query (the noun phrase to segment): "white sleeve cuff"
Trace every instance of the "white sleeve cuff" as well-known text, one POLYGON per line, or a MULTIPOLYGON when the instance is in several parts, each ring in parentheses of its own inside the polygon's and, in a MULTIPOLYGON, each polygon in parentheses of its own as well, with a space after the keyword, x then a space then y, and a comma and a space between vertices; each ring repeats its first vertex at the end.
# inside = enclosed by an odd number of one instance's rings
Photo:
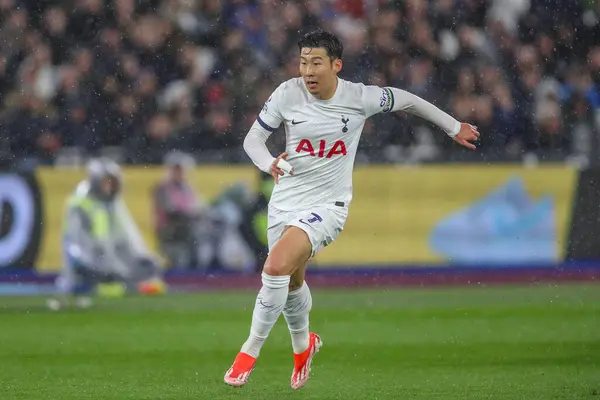
POLYGON ((451 132, 448 132, 448 136, 452 137, 453 139, 460 131, 461 127, 461 123, 458 121, 456 121, 453 128, 451 132))

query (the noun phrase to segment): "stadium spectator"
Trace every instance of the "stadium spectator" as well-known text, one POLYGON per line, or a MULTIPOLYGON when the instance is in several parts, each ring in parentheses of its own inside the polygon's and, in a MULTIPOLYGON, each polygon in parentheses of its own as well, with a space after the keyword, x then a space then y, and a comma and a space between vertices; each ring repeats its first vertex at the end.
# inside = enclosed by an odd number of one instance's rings
POLYGON ((199 249, 198 226, 201 222, 203 204, 185 178, 185 170, 191 166, 185 157, 174 154, 167 159, 166 174, 165 179, 157 183, 153 190, 153 201, 155 216, 155 232, 162 254, 166 259, 170 267, 191 268, 197 267, 197 257, 199 249))
MULTIPOLYGON (((582 152, 583 143, 597 143, 600 114, 600 2, 591 0, 314 0, 307 1, 253 0, 74 0, 71 8, 59 2, 3 0, 0 9, 0 153, 18 167, 52 163, 64 147, 77 147, 91 156, 104 147, 121 148, 127 163, 160 163, 167 152, 181 148, 194 153, 200 161, 248 162, 240 150, 241 139, 275 82, 297 74, 297 53, 287 53, 302 32, 320 26, 338 33, 346 45, 343 78, 402 87, 456 113, 459 117, 477 121, 485 134, 480 147, 485 156, 517 159, 531 152, 543 158, 552 153, 561 158, 576 154, 594 158, 594 153, 582 152), (580 126, 578 137, 572 130, 580 126), (584 122, 584 113, 592 122, 584 122)), ((441 147, 463 157, 467 154, 429 131, 431 127, 421 124, 407 129, 403 116, 391 119, 374 119, 366 129, 358 160, 416 161, 436 159, 441 147)))

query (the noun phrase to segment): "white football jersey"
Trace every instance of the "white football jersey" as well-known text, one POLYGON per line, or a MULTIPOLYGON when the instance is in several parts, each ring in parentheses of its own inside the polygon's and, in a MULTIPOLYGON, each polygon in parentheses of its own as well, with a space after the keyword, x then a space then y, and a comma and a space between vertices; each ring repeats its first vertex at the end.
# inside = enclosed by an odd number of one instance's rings
POLYGON ((257 120, 262 127, 273 132, 283 123, 285 127, 287 160, 293 167, 294 175, 285 175, 279 178, 279 184, 275 185, 270 204, 277 209, 289 211, 307 208, 317 205, 333 205, 336 201, 349 205, 352 199, 352 171, 360 138, 366 119, 379 112, 389 112, 393 109, 394 97, 390 89, 351 82, 338 78, 338 86, 333 97, 328 100, 320 100, 311 95, 306 88, 302 78, 293 78, 280 85, 266 102, 257 120))

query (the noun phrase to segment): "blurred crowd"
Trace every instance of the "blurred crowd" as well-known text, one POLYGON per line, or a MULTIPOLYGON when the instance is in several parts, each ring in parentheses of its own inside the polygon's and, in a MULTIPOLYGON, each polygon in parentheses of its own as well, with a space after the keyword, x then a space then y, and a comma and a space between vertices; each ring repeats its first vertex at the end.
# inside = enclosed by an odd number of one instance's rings
MULTIPOLYGON (((590 158, 597 154, 600 99, 600 0, 110 0, 0 0, 0 160, 27 166, 60 162, 69 154, 96 154, 109 149, 129 163, 160 163, 168 152, 181 149, 201 159, 228 162, 249 162, 241 149, 242 140, 270 92, 282 81, 298 74, 297 38, 307 30, 319 27, 336 32, 345 44, 343 78, 378 85, 388 85, 406 89, 438 105, 459 118, 477 125, 483 134, 480 145, 483 154, 512 158, 535 154, 590 158)), ((430 160, 461 151, 437 129, 417 118, 397 113, 392 116, 375 116, 366 126, 358 160, 400 162, 430 160)), ((269 145, 280 146, 284 138, 280 131, 269 145)))

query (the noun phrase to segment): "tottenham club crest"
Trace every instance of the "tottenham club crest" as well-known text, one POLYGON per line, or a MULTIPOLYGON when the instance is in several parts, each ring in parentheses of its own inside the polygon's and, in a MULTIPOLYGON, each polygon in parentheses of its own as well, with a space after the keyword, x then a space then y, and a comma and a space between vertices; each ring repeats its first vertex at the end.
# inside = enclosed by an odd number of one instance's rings
POLYGON ((342 129, 342 132, 345 133, 348 131, 347 122, 348 124, 349 119, 344 117, 343 114, 341 120, 344 125, 342 129))

